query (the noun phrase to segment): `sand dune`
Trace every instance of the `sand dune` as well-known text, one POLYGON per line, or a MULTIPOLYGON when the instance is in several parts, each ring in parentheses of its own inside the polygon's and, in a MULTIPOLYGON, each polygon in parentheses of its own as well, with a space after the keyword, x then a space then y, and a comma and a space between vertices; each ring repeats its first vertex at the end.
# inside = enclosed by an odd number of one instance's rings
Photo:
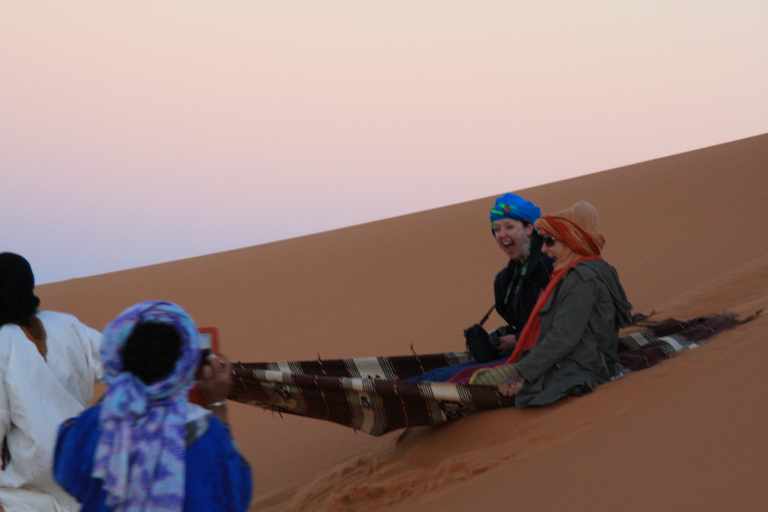
MULTIPOLYGON (((287 493, 256 503, 258 510, 327 510, 474 510, 480 502, 489 510, 505 510, 511 502, 518 510, 765 510, 768 502, 765 491, 768 444, 764 441, 768 418, 768 401, 762 369, 768 355, 764 334, 768 329, 768 314, 719 336, 705 346, 601 388, 586 397, 569 399, 553 407, 534 410, 507 409, 480 414, 443 427, 411 429, 389 439, 389 444, 359 457, 354 457, 287 493)), ((696 296, 700 311, 711 311, 745 282, 765 282, 768 271, 768 257, 763 257, 732 273, 730 278, 713 280, 691 294, 669 303, 664 311, 672 316, 697 315, 689 300, 696 296)), ((768 307, 768 285, 757 297, 750 297, 733 308, 751 312, 768 307)))
MULTIPOLYGON (((765 314, 695 350, 596 390, 590 395, 538 410, 507 409, 474 415, 443 427, 410 429, 375 438, 329 423, 275 414, 233 403, 231 415, 235 437, 253 467, 256 491, 253 510, 457 510, 468 507, 501 510, 768 510, 767 394, 761 368, 767 360, 765 314)), ((43 308, 70 312, 99 329, 130 303, 153 298, 176 301, 189 310, 201 325, 219 328, 224 349, 234 360, 257 361, 409 354, 461 349, 461 330, 477 321, 492 303, 491 278, 506 262, 489 235, 487 216, 493 197, 286 241, 148 267, 39 286, 43 308)), ((601 230, 609 241, 603 255, 617 268, 636 311, 683 318, 727 310, 747 315, 765 307, 768 297, 768 229, 768 134, 518 192, 551 213, 582 198, 593 203, 601 214, 601 230)))

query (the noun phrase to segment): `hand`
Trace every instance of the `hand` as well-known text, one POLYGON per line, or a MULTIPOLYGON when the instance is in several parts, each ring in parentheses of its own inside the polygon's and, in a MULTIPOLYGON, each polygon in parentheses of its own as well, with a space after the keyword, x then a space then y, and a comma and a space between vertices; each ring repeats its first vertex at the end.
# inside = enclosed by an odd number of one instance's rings
POLYGON ((226 424, 226 412, 225 401, 232 387, 232 382, 231 363, 225 354, 221 353, 217 356, 212 354, 208 356, 209 364, 203 365, 200 385, 205 403, 219 418, 222 422, 226 424))
POLYGON ((506 396, 513 396, 519 393, 525 383, 525 379, 520 372, 515 372, 515 373, 503 381, 497 388, 500 393, 506 396))
POLYGON ((514 334, 510 334, 501 336, 497 339, 499 340, 498 349, 504 352, 512 352, 516 345, 517 339, 514 334))

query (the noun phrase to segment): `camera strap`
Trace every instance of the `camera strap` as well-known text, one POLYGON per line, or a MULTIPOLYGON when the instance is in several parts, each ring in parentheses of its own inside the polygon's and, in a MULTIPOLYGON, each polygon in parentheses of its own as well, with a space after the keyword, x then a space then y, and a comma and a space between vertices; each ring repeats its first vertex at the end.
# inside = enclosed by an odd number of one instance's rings
POLYGON ((479 323, 481 326, 485 323, 495 308, 495 303, 488 311, 479 323))

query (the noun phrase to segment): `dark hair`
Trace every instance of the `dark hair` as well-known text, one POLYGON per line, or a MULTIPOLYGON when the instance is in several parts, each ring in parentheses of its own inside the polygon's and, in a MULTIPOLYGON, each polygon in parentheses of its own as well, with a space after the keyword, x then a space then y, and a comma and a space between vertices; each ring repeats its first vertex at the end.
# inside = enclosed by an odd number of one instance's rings
POLYGON ((32 316, 37 313, 40 300, 33 292, 34 286, 34 275, 28 261, 20 255, 8 252, 0 253, 0 326, 10 323, 28 324, 32 316))
POLYGON ((145 385, 150 385, 162 379, 173 371, 176 362, 181 355, 181 336, 174 326, 168 324, 153 322, 145 322, 135 326, 132 332, 126 341, 122 351, 122 369, 136 375, 145 385))

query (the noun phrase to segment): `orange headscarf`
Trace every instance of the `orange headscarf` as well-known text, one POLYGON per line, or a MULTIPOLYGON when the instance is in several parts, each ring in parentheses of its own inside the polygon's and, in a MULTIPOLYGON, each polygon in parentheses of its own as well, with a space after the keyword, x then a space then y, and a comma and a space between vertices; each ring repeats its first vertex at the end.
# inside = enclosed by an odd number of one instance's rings
POLYGON ((564 243, 572 250, 582 256, 600 255, 602 248, 605 244, 605 238, 596 232, 598 225, 598 217, 596 209, 589 202, 579 201, 569 208, 558 212, 551 216, 543 216, 533 224, 540 234, 547 234, 564 243))

